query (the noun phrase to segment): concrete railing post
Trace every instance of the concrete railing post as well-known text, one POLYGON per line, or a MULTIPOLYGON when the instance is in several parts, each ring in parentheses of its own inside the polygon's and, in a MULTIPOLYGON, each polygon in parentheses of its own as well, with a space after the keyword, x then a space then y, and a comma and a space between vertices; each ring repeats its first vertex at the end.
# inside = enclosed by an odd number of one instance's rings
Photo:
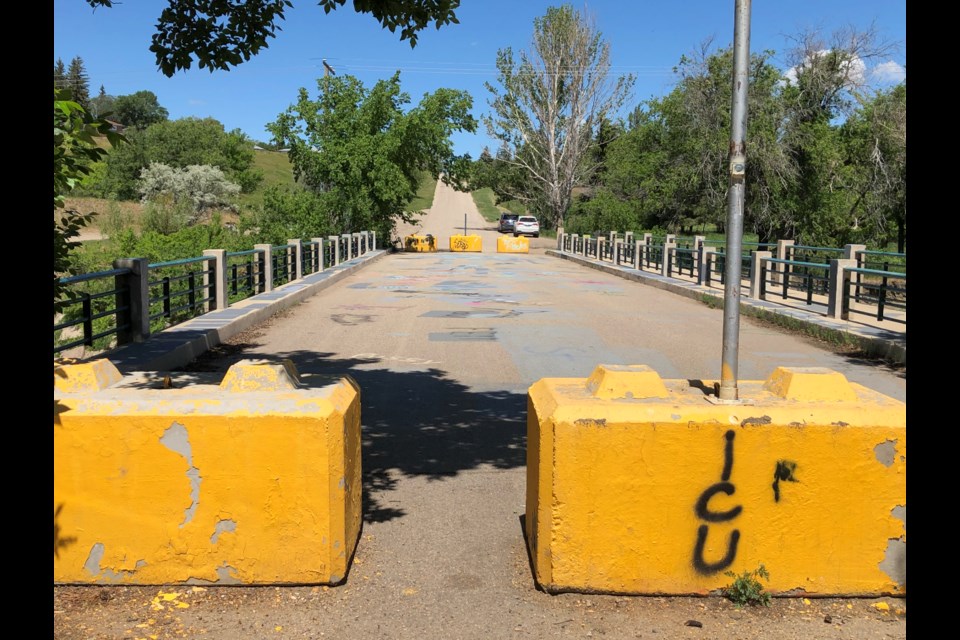
POLYGON ((763 263, 773 257, 771 251, 754 251, 751 256, 750 285, 750 289, 749 293, 750 297, 757 300, 762 300, 765 296, 761 293, 764 287, 763 280, 763 270, 766 265, 763 263))
POLYGON ((661 274, 666 277, 670 277, 672 269, 672 254, 676 248, 675 235, 669 234, 663 245, 662 255, 661 274))
POLYGON ((705 245, 700 245, 697 255, 697 284, 702 287, 709 279, 709 271, 711 267, 711 254, 716 251, 715 247, 705 245))
POLYGON ((638 241, 634 241, 634 253, 633 268, 641 271, 642 261, 642 253, 644 245, 642 241, 636 240, 638 241))
POLYGON ((629 244, 633 242, 634 240, 634 232, 630 231, 626 231, 624 235, 624 242, 625 244, 629 244))
POLYGON ((576 253, 577 241, 580 235, 575 233, 570 235, 570 253, 576 253))
POLYGON ((332 235, 327 238, 334 247, 334 256, 333 254, 334 261, 333 266, 339 265, 341 260, 340 243, 339 236, 332 235))
POLYGON ((595 257, 598 261, 602 261, 605 255, 606 238, 599 236, 597 239, 596 249, 596 253, 595 257))
POLYGON ((324 249, 323 244, 325 240, 321 237, 313 237, 310 241, 316 244, 312 245, 315 254, 316 272, 322 272, 324 269, 324 249))
POLYGON ((613 252, 612 256, 614 265, 619 265, 619 258, 621 249, 624 241, 621 239, 615 239, 613 245, 613 252))
POLYGON ((858 257, 858 253, 866 250, 866 245, 862 244, 848 244, 844 246, 844 259, 847 259, 857 261, 858 257))
MULTIPOLYGON (((830 259, 828 306, 828 317, 841 320, 847 320, 849 316, 849 306, 843 302, 849 291, 849 273, 847 269, 856 267, 858 262, 854 259, 848 258, 844 259, 830 259)), ((846 245, 848 247, 861 245, 846 245)))
POLYGON ((118 345, 133 342, 142 342, 150 336, 149 301, 149 261, 145 258, 126 258, 114 260, 113 269, 130 269, 130 274, 115 277, 115 288, 122 293, 116 294, 116 309, 126 309, 126 311, 118 311, 116 321, 118 329, 118 345))
POLYGON ((345 261, 351 260, 354 256, 352 255, 351 234, 341 234, 345 247, 345 261))
POLYGON ((564 227, 557 227, 558 250, 563 251, 563 245, 564 227))
POLYGON ((263 252, 263 268, 262 272, 258 272, 258 277, 262 278, 264 288, 264 292, 269 292, 273 290, 273 274, 272 251, 272 245, 268 244, 258 244, 254 246, 255 250, 263 252))
POLYGON ((667 234, 665 238, 665 242, 670 243, 676 244, 676 234, 667 234))
POLYGON ((351 249, 352 257, 355 258, 360 256, 364 253, 362 245, 362 236, 361 232, 351 233, 351 249), (355 252, 353 243, 354 239, 356 242, 355 252))
POLYGON ((227 280, 226 249, 209 249, 203 251, 203 256, 213 256, 213 275, 212 279, 205 269, 203 283, 205 291, 212 283, 213 287, 213 299, 207 303, 207 312, 217 309, 226 309, 229 305, 228 301, 227 280))
POLYGON ((287 244, 293 246, 294 250, 294 268, 292 271, 293 280, 300 280, 303 276, 303 244, 301 239, 288 239, 287 244))
MULTIPOLYGON (((795 240, 777 240, 776 257, 779 260, 786 260, 789 249, 791 247, 795 244, 795 240)), ((785 270, 785 265, 781 263, 772 265, 772 282, 776 284, 782 284, 782 274, 785 270)))
POLYGON ((377 248, 376 235, 376 231, 370 231, 371 237, 371 249, 376 252, 377 248))

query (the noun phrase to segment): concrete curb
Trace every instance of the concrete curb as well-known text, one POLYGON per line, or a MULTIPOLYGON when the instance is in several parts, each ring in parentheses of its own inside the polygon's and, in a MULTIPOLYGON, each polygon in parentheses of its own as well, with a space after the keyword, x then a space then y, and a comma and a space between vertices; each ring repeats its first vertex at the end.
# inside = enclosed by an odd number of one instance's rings
MULTIPOLYGON (((852 341, 868 355, 881 358, 894 364, 906 365, 906 334, 899 334, 881 329, 831 319, 820 315, 770 302, 740 297, 741 314, 766 320, 785 327, 796 328, 812 333, 814 328, 818 336, 829 335, 852 341)), ((715 298, 722 306, 723 298, 722 291, 627 267, 604 263, 552 249, 545 251, 546 255, 572 261, 588 267, 702 302, 706 297, 715 298)))
POLYGON ((123 374, 135 371, 166 371, 185 365, 208 350, 315 294, 384 256, 388 251, 378 250, 279 287, 270 292, 259 294, 236 303, 228 308, 211 312, 164 330, 141 343, 129 344, 97 356, 109 358, 123 374))

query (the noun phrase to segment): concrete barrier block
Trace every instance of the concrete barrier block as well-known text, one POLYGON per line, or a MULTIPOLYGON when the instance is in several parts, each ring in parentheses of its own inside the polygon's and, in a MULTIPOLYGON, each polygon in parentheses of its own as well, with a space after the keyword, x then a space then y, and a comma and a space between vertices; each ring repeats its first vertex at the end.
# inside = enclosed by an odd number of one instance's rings
POLYGON ((518 237, 506 236, 499 236, 497 240, 497 253, 529 253, 529 238, 522 236, 518 237))
POLYGON ((738 381, 741 403, 731 404, 716 401, 711 380, 661 380, 651 368, 599 366, 590 378, 544 378, 532 385, 528 395, 528 426, 526 534, 537 582, 548 591, 683 595, 717 593, 733 581, 726 573, 753 570, 762 562, 771 573, 766 590, 781 595, 897 595, 906 594, 906 404, 851 382, 832 370, 779 367, 766 381, 738 381))
POLYGON ((54 363, 54 386, 55 390, 67 393, 71 392, 94 391, 104 389, 122 380, 122 375, 113 363, 105 359, 95 360, 95 361, 79 363, 75 362, 54 363))
POLYGON ((413 235, 405 236, 404 245, 405 252, 433 252, 437 251, 437 245, 436 238, 432 235, 413 235))
POLYGON ((360 394, 356 383, 350 377, 298 376, 292 364, 260 365, 247 362, 230 371, 223 382, 201 379, 202 374, 132 374, 105 388, 68 393, 55 388, 54 479, 55 583, 127 584, 337 584, 345 578, 361 530, 361 496, 360 394))
POLYGON ((482 238, 478 235, 454 235, 450 237, 449 245, 450 251, 457 252, 482 252, 482 238))

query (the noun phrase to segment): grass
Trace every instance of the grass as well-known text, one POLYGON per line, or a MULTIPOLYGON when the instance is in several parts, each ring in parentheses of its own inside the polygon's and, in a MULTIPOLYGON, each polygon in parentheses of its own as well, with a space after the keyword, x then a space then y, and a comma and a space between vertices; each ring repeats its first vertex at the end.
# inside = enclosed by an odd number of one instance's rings
POLYGON ((491 222, 498 222, 501 212, 508 211, 521 214, 527 214, 527 207, 522 203, 516 200, 506 201, 496 205, 496 197, 492 189, 488 187, 483 188, 475 191, 471 194, 479 211, 486 221, 491 222))
POLYGON ((249 210, 263 204, 263 191, 272 186, 283 186, 292 187, 296 186, 292 164, 290 163, 288 154, 274 151, 255 151, 253 168, 263 171, 263 180, 259 186, 254 192, 246 194, 240 194, 237 199, 237 204, 243 209, 249 210))
POLYGON ((421 176, 421 183, 416 195, 410 202, 406 208, 410 212, 419 212, 428 209, 432 206, 437 184, 437 177, 433 176, 429 173, 423 172, 421 176))

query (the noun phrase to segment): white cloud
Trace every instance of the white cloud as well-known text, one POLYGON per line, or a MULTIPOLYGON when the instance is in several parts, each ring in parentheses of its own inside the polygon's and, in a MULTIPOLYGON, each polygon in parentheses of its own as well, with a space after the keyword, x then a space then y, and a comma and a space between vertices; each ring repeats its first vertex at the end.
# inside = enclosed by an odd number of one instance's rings
POLYGON ((887 83, 898 83, 905 80, 906 72, 905 67, 892 60, 878 65, 872 70, 871 75, 876 81, 887 83))

